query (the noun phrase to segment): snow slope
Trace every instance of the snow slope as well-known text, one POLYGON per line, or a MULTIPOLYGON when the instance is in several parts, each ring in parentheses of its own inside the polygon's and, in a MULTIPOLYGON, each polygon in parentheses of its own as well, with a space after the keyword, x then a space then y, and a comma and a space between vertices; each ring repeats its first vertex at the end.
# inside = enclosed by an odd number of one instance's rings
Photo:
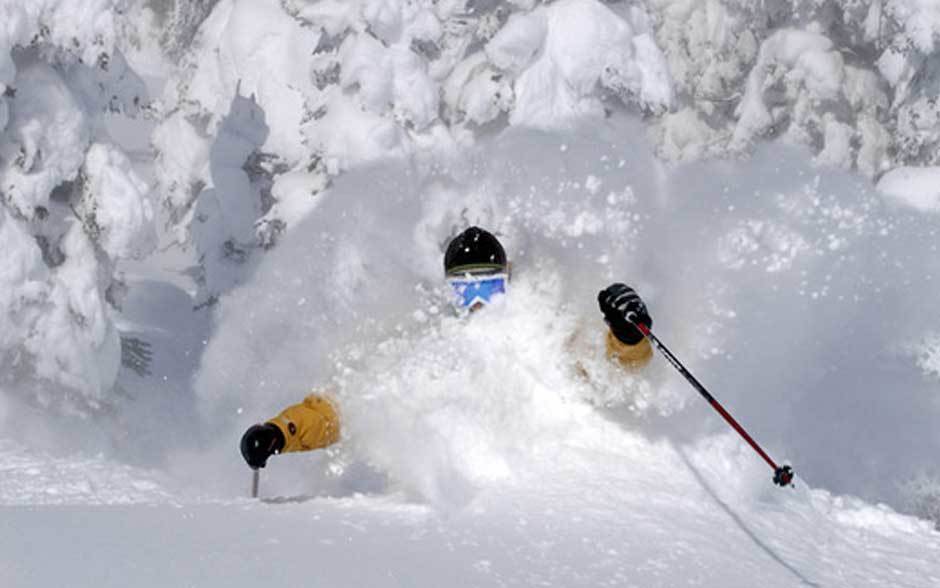
POLYGON ((159 400, 159 387, 141 389, 147 410, 127 408, 111 426, 125 433, 110 453, 143 468, 57 449, 46 454, 12 441, 0 446, 5 532, 0 533, 2 585, 255 585, 267 579, 319 585, 673 585, 782 586, 936 586, 940 537, 928 522, 818 488, 896 499, 896 484, 936 456, 934 377, 905 345, 936 330, 918 293, 931 292, 932 258, 917 253, 934 229, 923 217, 898 214, 852 176, 818 173, 803 154, 773 148, 747 164, 706 164, 669 168, 656 163, 636 132, 638 122, 620 118, 564 132, 516 131, 462 158, 425 167, 389 163, 344 175, 307 221, 257 267, 250 283, 220 301, 207 347, 179 288, 137 289, 135 330, 148 334, 147 320, 181 331, 188 322, 193 339, 153 368, 173 377, 172 403, 159 400), (595 292, 613 278, 629 280, 647 297, 659 333, 777 458, 791 460, 801 475, 794 490, 771 485, 769 471, 660 360, 632 378, 602 360, 595 292), (313 384, 331 387, 344 408, 345 439, 335 451, 275 457, 263 474, 261 503, 246 500, 248 474, 235 449, 243 428, 297 399, 313 384), (503 301, 467 322, 447 315, 441 300, 440 250, 449 232, 474 221, 499 231, 515 264, 512 291, 503 301), (185 375, 196 368, 195 397, 186 396, 185 375), (895 309, 883 303, 888 294, 904 301, 895 309), (158 304, 181 296, 176 311, 158 304))
MULTIPOLYGON (((727 436, 713 438, 697 447, 678 446, 667 440, 654 441, 610 423, 600 424, 593 434, 530 461, 529 469, 514 480, 490 486, 459 511, 444 511, 391 494, 200 501, 166 500, 157 489, 148 490, 153 504, 97 506, 71 496, 58 507, 2 507, 5 525, 16 532, 0 533, 0 578, 5 586, 252 586, 275 583, 352 586, 683 586, 810 586, 849 587, 879 586, 930 587, 940 582, 940 537, 927 523, 852 499, 837 498, 799 483, 796 489, 780 491, 770 485, 766 473, 727 436), (716 448, 734 457, 715 463, 716 448), (739 483, 742 470, 749 481, 739 483)), ((138 494, 148 486, 137 480, 125 488, 138 494)))
MULTIPOLYGON (((98 285, 64 272, 62 285, 97 296, 117 265, 127 289, 122 308, 103 311, 112 392, 98 413, 57 414, 16 395, 0 394, 0 586, 339 584, 343 585, 521 585, 936 586, 940 580, 940 536, 930 522, 896 513, 899 508, 938 520, 940 321, 935 310, 938 265, 931 169, 885 174, 878 193, 865 180, 815 164, 883 169, 885 140, 870 111, 886 105, 883 84, 845 58, 832 22, 750 35, 766 19, 734 3, 658 0, 641 7, 581 0, 512 3, 512 16, 489 2, 469 21, 463 3, 222 1, 204 15, 184 14, 182 25, 209 15, 166 95, 153 170, 148 123, 131 126, 97 114, 81 119, 83 132, 109 132, 108 147, 82 139, 81 162, 104 230, 84 250, 85 274, 106 270, 98 285), (768 470, 660 358, 640 374, 625 374, 604 359, 595 292, 615 279, 628 281, 647 299, 659 334, 776 458, 793 463, 800 476, 795 489, 775 489, 768 470), (343 443, 326 452, 275 457, 263 473, 261 502, 246 499, 248 474, 236 450, 245 427, 300 399, 313 386, 332 392, 343 410, 343 443), (686 32, 699 43, 736 44, 734 72, 716 61, 705 103, 738 79, 748 87, 727 105, 667 113, 652 134, 657 148, 681 160, 735 137, 750 144, 793 110, 787 140, 813 144, 815 155, 775 145, 761 146, 752 160, 670 164, 654 159, 644 124, 609 106, 618 102, 651 115, 685 94, 711 58, 702 50, 684 74, 676 69, 686 32), (449 316, 439 266, 446 239, 471 222, 497 231, 514 263, 510 295, 469 321, 449 316), (196 252, 164 249, 141 264, 128 261, 146 243, 121 229, 151 229, 142 178, 161 178, 166 216, 181 215, 196 252), (118 364, 117 332, 153 346, 139 373, 118 364), (674 24, 709 17, 714 27, 674 24), (675 96, 665 67, 683 83, 675 96)), ((44 51, 15 51, 17 92, 0 100, 0 119, 18 129, 38 88, 76 84, 44 51)), ((39 270, 47 265, 22 219, 5 224, 39 270)), ((878 65, 899 89, 918 54, 878 65)), ((917 50, 933 51, 928 26, 917 50)), ((62 215, 82 212, 60 201, 62 215)), ((116 52, 114 72, 126 71, 116 52)))

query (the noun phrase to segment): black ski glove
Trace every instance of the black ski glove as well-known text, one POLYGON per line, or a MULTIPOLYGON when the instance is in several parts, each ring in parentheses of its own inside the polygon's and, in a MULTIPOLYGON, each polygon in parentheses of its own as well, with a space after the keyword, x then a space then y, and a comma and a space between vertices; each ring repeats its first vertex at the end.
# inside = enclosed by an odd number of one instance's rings
POLYGON ((240 448, 243 456, 248 465, 253 469, 264 468, 268 457, 279 452, 283 449, 285 442, 284 436, 278 427, 270 423, 252 425, 248 428, 241 440, 240 448))
POLYGON ((629 345, 634 345, 643 340, 644 336, 627 318, 630 313, 634 313, 636 321, 648 327, 652 327, 652 320, 644 303, 633 289, 621 283, 614 283, 598 293, 598 300, 601 311, 614 336, 620 341, 629 345))

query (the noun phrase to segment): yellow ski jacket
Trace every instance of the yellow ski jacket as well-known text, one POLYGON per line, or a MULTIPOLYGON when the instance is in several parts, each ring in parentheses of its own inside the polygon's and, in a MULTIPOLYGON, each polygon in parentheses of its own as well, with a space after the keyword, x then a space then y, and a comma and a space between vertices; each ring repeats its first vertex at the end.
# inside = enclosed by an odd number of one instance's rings
POLYGON ((320 394, 312 393, 305 398, 302 402, 288 407, 268 422, 278 427, 284 436, 285 442, 281 452, 288 452, 305 451, 327 447, 337 442, 340 435, 340 421, 338 412, 332 402, 320 394))
MULTIPOLYGON (((302 402, 288 407, 268 422, 278 427, 284 436, 285 444, 281 452, 307 451, 327 447, 337 442, 340 436, 340 416, 335 404, 324 395, 314 392, 306 397, 302 402)), ((626 369, 635 370, 649 362, 653 352, 650 343, 645 338, 635 345, 628 345, 621 342, 608 330, 606 341, 607 356, 618 361, 626 369)))

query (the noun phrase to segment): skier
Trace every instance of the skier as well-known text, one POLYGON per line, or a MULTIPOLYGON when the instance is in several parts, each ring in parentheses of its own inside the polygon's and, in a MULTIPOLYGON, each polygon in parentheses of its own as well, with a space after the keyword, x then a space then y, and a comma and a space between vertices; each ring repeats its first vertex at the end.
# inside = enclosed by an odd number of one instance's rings
MULTIPOLYGON (((340 416, 334 401, 316 391, 298 404, 287 407, 279 414, 265 423, 251 426, 244 434, 241 441, 241 452, 249 466, 256 469, 265 467, 268 458, 273 454, 325 448, 337 442, 340 435, 340 416)), ((448 245, 444 259, 445 278, 453 291, 453 305, 458 314, 466 315, 484 307, 497 297, 506 293, 510 276, 510 266, 503 248, 495 235, 474 225, 456 236, 448 245)), ((650 328, 652 321, 644 303, 633 289, 621 283, 614 283, 598 293, 598 302, 608 328, 606 335, 606 348, 608 357, 616 360, 627 369, 636 369, 646 364, 652 356, 652 347, 644 335, 626 317, 633 312, 637 321, 650 328)))

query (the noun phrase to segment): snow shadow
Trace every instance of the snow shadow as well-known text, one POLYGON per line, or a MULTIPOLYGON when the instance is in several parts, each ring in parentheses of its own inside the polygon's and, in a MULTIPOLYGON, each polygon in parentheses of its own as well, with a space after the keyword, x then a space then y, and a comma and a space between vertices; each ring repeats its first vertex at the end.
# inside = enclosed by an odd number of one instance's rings
POLYGON ((748 538, 762 551, 774 561, 793 575, 802 585, 814 588, 821 588, 821 585, 810 580, 795 567, 789 563, 761 539, 754 530, 750 528, 740 515, 735 512, 727 503, 723 501, 681 448, 677 448, 677 452, 680 458, 700 486, 709 496, 748 538))
POLYGON ((115 414, 115 454, 122 460, 142 466, 161 466, 174 453, 191 445, 201 435, 191 380, 200 363, 204 346, 210 331, 209 312, 193 308, 193 297, 175 283, 147 278, 130 279, 128 298, 124 301, 119 325, 123 336, 146 342, 150 355, 144 373, 125 366, 119 375, 118 384, 122 395, 115 414))

